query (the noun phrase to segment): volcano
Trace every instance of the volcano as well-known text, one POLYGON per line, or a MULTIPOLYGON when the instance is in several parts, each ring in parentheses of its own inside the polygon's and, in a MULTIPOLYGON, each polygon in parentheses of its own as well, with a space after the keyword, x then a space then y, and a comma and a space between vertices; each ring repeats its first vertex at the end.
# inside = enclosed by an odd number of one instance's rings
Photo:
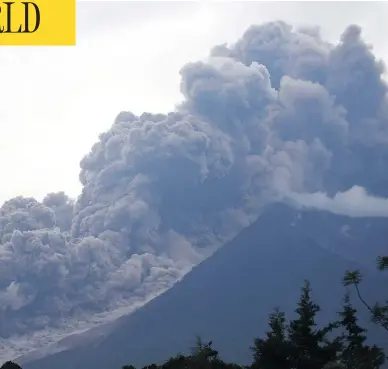
MULTIPOLYGON (((345 290, 341 283, 345 270, 360 269, 366 277, 361 288, 367 300, 374 301, 380 296, 387 278, 375 270, 374 261, 376 256, 384 250, 387 233, 386 220, 381 218, 352 218, 314 211, 299 211, 282 204, 275 204, 270 207, 249 227, 203 262, 196 267, 170 289, 130 315, 121 318, 93 335, 87 333, 79 337, 68 338, 62 345, 63 351, 41 357, 27 356, 19 359, 25 369, 93 369, 120 368, 123 364, 143 365, 163 361, 179 352, 187 352, 194 343, 196 334, 207 340, 212 340, 224 359, 240 363, 249 363, 251 359, 250 348, 254 338, 262 335, 267 330, 267 317, 274 307, 279 307, 291 319, 304 279, 311 281, 314 299, 323 307, 317 321, 322 324, 336 317, 336 313, 340 308, 345 290)), ((361 322, 369 329, 369 336, 374 343, 382 342, 382 331, 369 323, 368 315, 354 296, 354 305, 359 308, 361 322)))

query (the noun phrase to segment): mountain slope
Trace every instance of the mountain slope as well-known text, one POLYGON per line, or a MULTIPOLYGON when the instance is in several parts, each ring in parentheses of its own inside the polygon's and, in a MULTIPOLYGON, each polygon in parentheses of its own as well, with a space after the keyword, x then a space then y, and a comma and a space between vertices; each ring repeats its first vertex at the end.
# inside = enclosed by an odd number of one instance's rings
MULTIPOLYGON (((254 337, 262 334, 266 329, 268 314, 275 306, 279 306, 291 316, 304 279, 310 279, 316 300, 323 306, 322 319, 333 318, 340 305, 344 290, 340 283, 345 269, 360 268, 360 265, 320 246, 313 237, 312 233, 307 231, 303 222, 298 225, 294 220, 298 213, 284 205, 276 205, 267 211, 252 225, 208 259, 195 268, 172 288, 131 315, 120 319, 108 336, 97 338, 68 351, 64 351, 24 365, 25 369, 94 369, 119 368, 126 363, 141 365, 166 359, 179 351, 186 351, 193 343, 195 334, 199 334, 205 339, 212 339, 224 358, 244 363, 250 361, 249 347, 254 337)), ((372 270, 366 283, 366 297, 372 299, 379 295, 381 276, 376 280, 376 274, 372 270)), ((324 227, 326 240, 339 240, 335 231, 324 227)), ((318 226, 313 233, 319 238, 320 231, 318 226)))

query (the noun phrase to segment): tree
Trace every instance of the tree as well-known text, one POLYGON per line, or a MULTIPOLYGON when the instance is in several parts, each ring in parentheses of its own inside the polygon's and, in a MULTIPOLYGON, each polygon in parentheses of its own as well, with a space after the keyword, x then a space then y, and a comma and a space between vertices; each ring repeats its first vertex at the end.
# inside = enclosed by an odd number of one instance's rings
POLYGON ((191 353, 189 357, 189 368, 196 368, 200 369, 211 368, 213 367, 215 362, 220 361, 218 351, 212 348, 212 341, 206 344, 204 344, 198 335, 196 338, 196 344, 191 353))
POLYGON ((266 334, 264 339, 257 338, 254 342, 254 346, 250 349, 253 351, 253 368, 268 369, 321 369, 329 362, 335 361, 341 348, 341 344, 339 338, 330 341, 326 336, 330 332, 339 325, 335 323, 331 323, 322 329, 317 329, 315 321, 316 314, 320 311, 320 307, 311 300, 311 290, 309 282, 305 281, 296 310, 297 318, 293 320, 287 325, 284 313, 276 309, 269 317, 269 325, 270 329, 266 334))
MULTIPOLYGON (((365 301, 361 294, 359 286, 362 281, 363 277, 361 273, 357 270, 351 271, 347 270, 342 283, 346 286, 354 285, 358 298, 369 311, 370 311, 373 322, 379 325, 388 332, 388 301, 386 301, 384 305, 377 302, 372 306, 365 301)), ((377 268, 380 270, 388 270, 388 256, 377 257, 377 268)))
POLYGON ((377 266, 379 270, 384 270, 388 269, 388 256, 379 256, 377 259, 377 266))
POLYGON ((187 356, 182 355, 178 355, 171 358, 160 367, 155 367, 154 369, 158 368, 165 369, 241 369, 240 365, 226 363, 219 358, 218 351, 212 348, 212 340, 206 344, 204 344, 199 336, 197 336, 196 342, 195 346, 191 349, 191 354, 187 356))
POLYGON ((157 369, 160 367, 155 364, 150 364, 152 365, 148 365, 142 368, 143 369, 157 369))
POLYGON ((18 364, 12 361, 8 361, 6 362, 2 365, 0 369, 22 369, 18 364))
POLYGON ((340 348, 339 340, 329 341, 326 337, 331 330, 337 326, 333 323, 322 329, 317 329, 315 319, 316 315, 320 310, 320 306, 312 301, 310 283, 305 281, 298 304, 296 311, 298 317, 290 322, 289 331, 289 339, 291 342, 291 368, 306 369, 322 369, 328 362, 336 360, 338 351, 340 348))
MULTIPOLYGON (((191 367, 187 364, 189 363, 189 359, 186 357, 182 355, 178 355, 174 357, 172 357, 163 364, 160 368, 167 369, 175 369, 186 368, 191 367)), ((149 369, 156 369, 160 367, 155 366, 155 368, 146 368, 149 369)))
POLYGON ((289 356, 290 344, 286 336, 286 323, 285 314, 278 309, 275 309, 275 311, 269 315, 269 319, 268 323, 270 330, 266 334, 266 339, 255 338, 254 342, 254 346, 250 348, 253 352, 253 361, 252 368, 269 369, 285 369, 289 368, 290 359, 289 356))
POLYGON ((345 331, 342 335, 343 347, 341 355, 342 361, 346 369, 378 369, 385 362, 384 352, 376 346, 369 346, 365 344, 366 338, 365 334, 366 330, 358 325, 358 319, 356 315, 357 310, 353 308, 350 302, 349 294, 347 293, 344 299, 344 305, 342 310, 339 314, 340 318, 339 324, 343 327, 345 331))
POLYGON ((212 347, 212 341, 211 341, 206 344, 203 343, 201 337, 197 335, 196 338, 196 343, 194 347, 192 348, 191 353, 191 357, 194 358, 205 360, 212 360, 218 358, 218 351, 214 350, 212 347))

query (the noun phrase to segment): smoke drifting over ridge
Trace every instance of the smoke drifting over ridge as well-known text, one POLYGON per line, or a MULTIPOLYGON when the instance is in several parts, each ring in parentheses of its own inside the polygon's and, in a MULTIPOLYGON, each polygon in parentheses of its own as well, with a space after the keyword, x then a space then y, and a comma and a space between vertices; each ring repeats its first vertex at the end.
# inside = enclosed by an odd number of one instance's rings
POLYGON ((289 193, 286 197, 296 207, 323 210, 340 215, 346 215, 352 217, 388 217, 388 198, 379 198, 374 196, 368 195, 364 188, 357 186, 355 186, 344 192, 339 192, 333 197, 328 197, 324 192, 306 193, 289 193))
POLYGON ((324 42, 316 28, 297 30, 282 22, 274 22, 249 28, 239 41, 232 46, 220 45, 213 49, 207 62, 189 63, 181 69, 181 88, 186 100, 168 115, 143 113, 140 117, 128 112, 120 112, 109 131, 104 133, 81 162, 82 193, 74 204, 64 193, 50 194, 40 203, 31 198, 15 198, 5 203, 0 210, 0 336, 6 339, 14 335, 29 334, 49 328, 59 329, 77 322, 97 323, 100 314, 152 297, 170 286, 193 266, 208 256, 219 246, 257 218, 268 202, 290 200, 303 207, 311 207, 354 216, 388 216, 388 176, 388 101, 387 86, 381 78, 384 68, 361 37, 360 27, 352 25, 346 29, 337 45, 324 42), (374 198, 363 214, 363 206, 352 207, 352 193, 369 199, 367 193, 374 198))

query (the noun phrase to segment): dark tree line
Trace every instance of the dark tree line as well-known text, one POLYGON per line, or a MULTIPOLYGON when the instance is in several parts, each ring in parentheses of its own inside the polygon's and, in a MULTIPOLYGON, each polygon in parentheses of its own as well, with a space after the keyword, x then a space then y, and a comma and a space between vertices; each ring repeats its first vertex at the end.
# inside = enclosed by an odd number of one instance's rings
MULTIPOLYGON (((268 323, 268 330, 263 337, 255 339, 251 348, 253 359, 251 365, 247 366, 224 362, 220 357, 218 351, 212 347, 212 342, 204 343, 198 338, 195 346, 189 355, 178 355, 169 359, 165 363, 147 365, 141 369, 380 369, 385 362, 386 357, 382 348, 367 344, 366 329, 359 325, 356 310, 351 303, 349 290, 346 291, 341 309, 338 313, 337 320, 329 323, 325 327, 317 328, 316 317, 322 308, 312 300, 310 283, 306 280, 301 290, 300 298, 295 310, 296 316, 294 320, 286 321, 285 313, 278 309, 269 314, 268 323)), ((362 281, 362 277, 359 271, 347 271, 343 280, 344 286, 353 286, 357 296, 371 314, 372 321, 388 331, 388 301, 371 305, 363 299, 359 286, 362 281)), ((383 270, 388 269, 388 257, 379 257, 378 262, 378 269, 383 270)), ((22 369, 18 364, 8 360, 0 369, 22 369)), ((121 369, 136 369, 131 365, 125 365, 121 369)))

